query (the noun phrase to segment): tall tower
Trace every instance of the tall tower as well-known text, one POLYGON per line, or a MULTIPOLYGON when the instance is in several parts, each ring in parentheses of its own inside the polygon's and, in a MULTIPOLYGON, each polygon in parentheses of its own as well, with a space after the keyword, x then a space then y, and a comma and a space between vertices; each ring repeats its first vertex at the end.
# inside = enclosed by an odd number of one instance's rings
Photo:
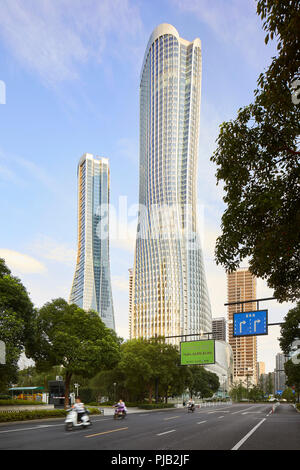
POLYGON ((170 24, 161 24, 152 33, 145 52, 140 81, 140 167, 139 196, 140 210, 133 271, 133 285, 131 327, 131 338, 143 337, 148 338, 157 335, 171 336, 211 331, 211 310, 197 225, 196 203, 201 87, 201 74, 202 66, 201 43, 199 39, 190 42, 179 37, 177 30, 170 24))
POLYGON ((78 165, 78 242, 77 263, 69 302, 74 303, 86 310, 92 309, 98 313, 107 327, 115 329, 110 272, 108 226, 109 184, 109 166, 108 159, 96 157, 86 153, 81 158, 78 165))
MULTIPOLYGON (((257 384, 257 374, 256 370, 257 364, 257 336, 241 337, 233 337, 233 314, 238 312, 256 310, 256 302, 251 303, 232 305, 228 306, 228 331, 229 343, 232 348, 234 356, 234 380, 241 380, 246 385, 257 384)), ((256 299, 256 277, 252 275, 247 268, 241 268, 236 271, 231 273, 227 273, 228 303, 234 302, 245 301, 256 299)))

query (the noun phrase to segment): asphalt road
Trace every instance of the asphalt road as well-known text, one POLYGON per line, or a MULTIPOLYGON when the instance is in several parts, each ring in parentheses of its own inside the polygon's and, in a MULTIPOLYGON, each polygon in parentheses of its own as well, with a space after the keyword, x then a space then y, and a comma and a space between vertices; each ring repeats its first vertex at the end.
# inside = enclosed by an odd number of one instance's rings
POLYGON ((158 451, 179 450, 183 451, 194 450, 300 450, 300 414, 290 404, 279 404, 272 413, 272 404, 234 404, 212 408, 198 409, 193 413, 187 413, 187 409, 176 409, 130 414, 130 409, 127 417, 123 420, 114 421, 112 416, 92 416, 93 425, 86 429, 80 429, 69 432, 65 431, 63 420, 41 420, 33 422, 11 423, 0 426, 0 450, 119 450, 154 450, 158 451))

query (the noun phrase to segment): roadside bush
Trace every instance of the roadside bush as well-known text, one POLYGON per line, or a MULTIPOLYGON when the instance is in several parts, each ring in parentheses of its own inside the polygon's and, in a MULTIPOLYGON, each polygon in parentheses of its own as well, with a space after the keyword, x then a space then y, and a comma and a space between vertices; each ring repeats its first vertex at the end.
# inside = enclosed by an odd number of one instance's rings
MULTIPOLYGON (((56 417, 60 417, 62 418, 66 416, 67 412, 66 410, 58 409, 52 410, 25 410, 13 412, 0 412, 0 422, 22 421, 51 418, 56 417)), ((99 415, 100 411, 92 408, 88 408, 91 415, 99 415)))
POLYGON ((40 401, 27 400, 9 399, 6 400, 0 399, 0 406, 20 406, 31 405, 29 406, 36 405, 41 405, 45 404, 44 402, 40 401))

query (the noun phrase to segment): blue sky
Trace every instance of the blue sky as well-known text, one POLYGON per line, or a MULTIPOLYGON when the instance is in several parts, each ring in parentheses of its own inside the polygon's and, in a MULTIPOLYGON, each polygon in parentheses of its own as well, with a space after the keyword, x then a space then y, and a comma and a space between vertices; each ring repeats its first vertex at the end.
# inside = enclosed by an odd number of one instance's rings
MULTIPOLYGON (((223 269, 216 266, 213 257, 215 239, 220 231, 220 222, 223 210, 222 188, 216 186, 215 169, 210 160, 220 124, 226 120, 234 119, 239 108, 251 102, 259 73, 267 67, 276 49, 275 44, 265 45, 261 21, 256 14, 256 1, 250 0, 115 0, 0 0, 0 80, 6 85, 6 104, 0 104, 0 200, 2 227, 0 234, 0 253, 14 273, 19 276, 27 288, 35 305, 40 306, 47 301, 60 296, 68 299, 74 274, 77 230, 77 164, 82 154, 86 152, 109 158, 111 174, 111 201, 118 211, 120 196, 127 197, 128 208, 138 202, 139 94, 139 76, 145 50, 150 34, 157 25, 164 22, 173 24, 183 38, 190 40, 198 37, 202 40, 203 68, 199 158, 198 193, 201 230, 208 284, 214 316, 226 316, 226 279, 223 269)), ((128 268, 133 265, 134 218, 130 216, 131 230, 127 239, 111 239, 111 270, 117 331, 124 338, 128 337, 128 268)), ((276 339, 280 328, 273 327, 272 333, 259 341, 259 360, 265 360, 269 371, 275 367, 274 354, 279 351, 276 339)), ((280 305, 273 301, 268 305, 270 321, 281 321, 290 304, 280 305)), ((259 280, 258 297, 272 296, 272 292, 259 280)))

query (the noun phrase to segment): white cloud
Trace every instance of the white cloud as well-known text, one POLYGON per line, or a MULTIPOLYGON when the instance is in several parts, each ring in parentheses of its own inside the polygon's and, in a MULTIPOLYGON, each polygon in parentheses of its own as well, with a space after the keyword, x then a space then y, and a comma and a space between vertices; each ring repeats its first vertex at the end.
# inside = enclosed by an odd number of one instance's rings
POLYGON ((129 292, 129 281, 128 277, 127 279, 121 276, 112 276, 112 287, 117 290, 125 292, 129 292))
POLYGON ((73 80, 79 78, 79 66, 91 59, 100 63, 107 47, 109 55, 117 55, 120 59, 125 48, 130 48, 126 55, 134 60, 136 51, 134 40, 141 31, 141 21, 137 7, 131 5, 130 0, 83 0, 25 0, 2 0, 0 4, 0 33, 17 58, 25 67, 39 74, 45 84, 52 85, 67 80, 73 80))
POLYGON ((177 7, 183 12, 192 14, 211 29, 220 42, 224 43, 239 50, 247 61, 255 67, 265 65, 262 48, 265 47, 265 50, 275 49, 275 45, 270 43, 267 48, 264 44, 265 33, 262 28, 262 22, 256 12, 257 3, 253 0, 249 1, 233 0, 214 0, 213 2, 210 0, 170 0, 171 3, 177 7))
POLYGON ((30 246, 31 251, 35 254, 46 259, 69 265, 75 266, 76 260, 76 250, 72 248, 67 244, 58 242, 52 238, 48 236, 44 235, 39 235, 36 239, 30 246))
POLYGON ((4 258, 5 262, 9 269, 11 269, 13 275, 32 274, 42 274, 47 271, 46 267, 39 261, 32 257, 22 253, 8 249, 0 248, 0 257, 4 258))

